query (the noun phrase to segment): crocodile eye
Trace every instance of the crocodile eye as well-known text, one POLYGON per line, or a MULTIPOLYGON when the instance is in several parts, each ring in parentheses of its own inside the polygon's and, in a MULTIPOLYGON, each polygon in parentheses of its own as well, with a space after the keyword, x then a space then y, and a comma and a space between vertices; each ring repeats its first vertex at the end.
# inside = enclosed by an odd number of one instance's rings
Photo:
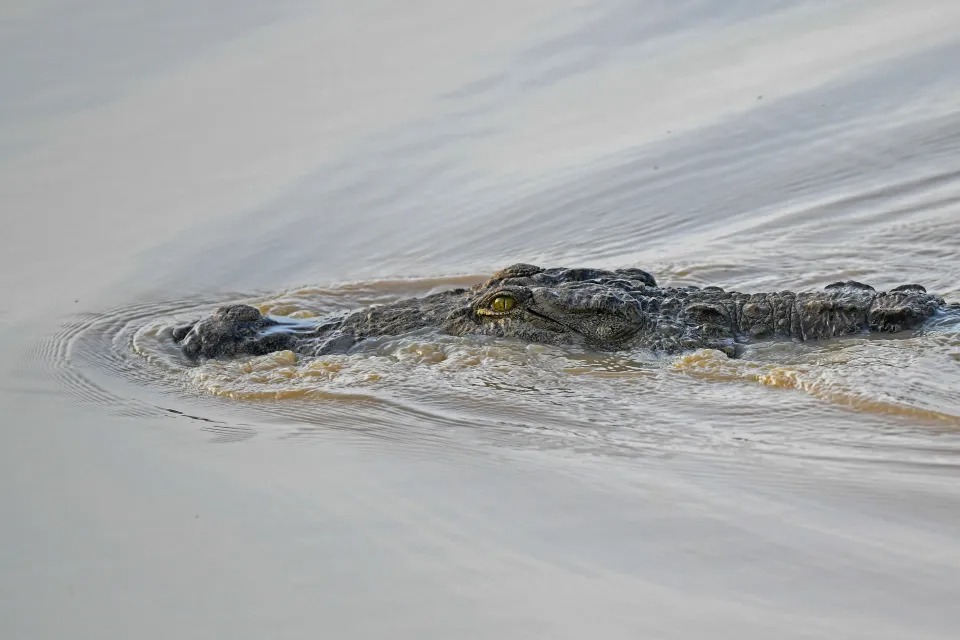
POLYGON ((516 301, 512 296, 501 295, 494 298, 489 305, 489 309, 497 313, 504 313, 509 311, 514 308, 516 301))

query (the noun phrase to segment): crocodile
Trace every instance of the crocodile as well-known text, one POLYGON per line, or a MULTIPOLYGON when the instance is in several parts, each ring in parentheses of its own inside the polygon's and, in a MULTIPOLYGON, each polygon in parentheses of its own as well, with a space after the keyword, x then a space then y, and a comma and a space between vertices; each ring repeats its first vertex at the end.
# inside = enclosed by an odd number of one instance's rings
POLYGON ((551 345, 579 345, 588 349, 606 351, 645 349, 668 354, 700 349, 716 349, 732 357, 740 355, 745 344, 763 340, 786 339, 807 341, 872 333, 893 334, 915 330, 939 314, 960 315, 960 303, 949 304, 920 285, 908 283, 880 293, 869 285, 850 280, 837 282, 820 291, 757 293, 742 293, 713 286, 661 287, 650 273, 640 269, 544 268, 528 264, 515 264, 493 274, 487 281, 471 288, 458 288, 320 319, 300 320, 264 315, 256 308, 242 303, 224 306, 200 321, 171 329, 171 336, 189 360, 264 354, 285 349, 308 355, 343 353, 372 338, 430 331, 456 336, 482 335, 551 345))

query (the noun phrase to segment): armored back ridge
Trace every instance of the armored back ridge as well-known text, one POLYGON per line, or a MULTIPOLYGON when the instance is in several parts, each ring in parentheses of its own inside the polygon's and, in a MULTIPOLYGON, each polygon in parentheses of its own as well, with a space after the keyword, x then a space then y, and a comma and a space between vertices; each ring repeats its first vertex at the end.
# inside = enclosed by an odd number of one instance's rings
POLYGON ((666 353, 705 348, 717 349, 736 357, 739 345, 750 341, 776 339, 813 340, 873 332, 896 333, 917 328, 940 311, 960 314, 960 305, 946 305, 942 298, 927 293, 921 285, 904 285, 883 293, 855 281, 839 282, 815 292, 738 293, 714 287, 659 287, 651 274, 639 269, 544 268, 518 263, 495 273, 488 281, 469 289, 458 289, 359 310, 317 323, 264 316, 255 308, 244 305, 228 305, 195 324, 175 329, 172 337, 192 360, 248 354, 255 355, 289 349, 306 354, 342 353, 366 339, 379 336, 395 336, 426 329, 457 336, 485 335, 536 343, 583 346, 598 350, 648 349, 666 353))

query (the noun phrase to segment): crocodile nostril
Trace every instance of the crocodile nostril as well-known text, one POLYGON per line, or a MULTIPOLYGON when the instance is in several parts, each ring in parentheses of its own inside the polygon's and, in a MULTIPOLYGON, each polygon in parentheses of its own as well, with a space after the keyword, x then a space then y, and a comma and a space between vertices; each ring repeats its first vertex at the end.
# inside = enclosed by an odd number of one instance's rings
POLYGON ((190 324, 174 328, 172 331, 172 337, 174 341, 178 343, 182 341, 189 333, 193 329, 194 325, 190 324))
POLYGON ((199 337, 194 333, 188 334, 181 344, 181 353, 189 359, 195 361, 199 358, 202 347, 202 343, 199 337))

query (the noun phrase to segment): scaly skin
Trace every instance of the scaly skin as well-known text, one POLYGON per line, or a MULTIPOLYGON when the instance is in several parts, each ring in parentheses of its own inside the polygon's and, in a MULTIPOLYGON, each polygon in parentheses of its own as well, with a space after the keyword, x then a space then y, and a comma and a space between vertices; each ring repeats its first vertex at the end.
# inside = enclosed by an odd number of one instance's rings
POLYGON ((317 323, 262 316, 257 309, 242 304, 223 307, 205 320, 172 331, 185 356, 194 359, 264 354, 287 349, 306 354, 342 353, 369 337, 400 335, 423 329, 454 335, 488 335, 536 343, 564 345, 578 344, 598 350, 648 349, 666 354, 711 347, 736 357, 740 345, 751 341, 777 339, 812 340, 874 332, 895 333, 916 329, 940 311, 960 314, 960 305, 950 305, 918 285, 905 285, 884 293, 852 280, 831 285, 821 292, 730 293, 716 287, 659 287, 651 275, 638 269, 608 270, 551 268, 517 264, 497 272, 486 282, 469 289, 458 289, 361 310, 317 323))

